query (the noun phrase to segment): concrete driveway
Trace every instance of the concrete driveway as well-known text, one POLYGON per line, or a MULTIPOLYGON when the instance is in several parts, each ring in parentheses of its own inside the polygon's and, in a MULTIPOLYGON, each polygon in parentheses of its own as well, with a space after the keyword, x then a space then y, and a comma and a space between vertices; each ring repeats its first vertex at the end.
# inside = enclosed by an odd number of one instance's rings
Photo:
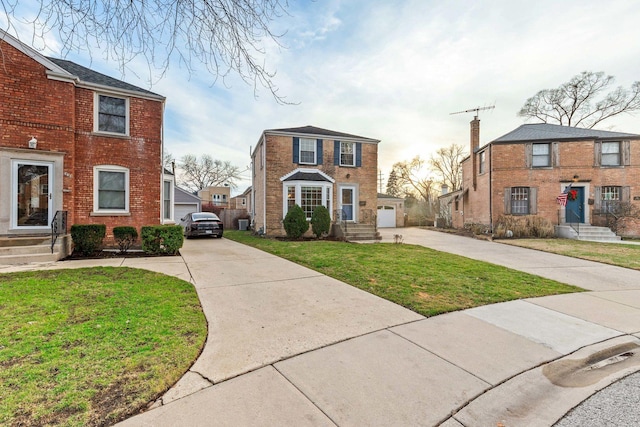
MULTIPOLYGON (((427 318, 302 266, 225 239, 186 240, 181 257, 109 260, 110 264, 150 269, 186 279, 195 285, 210 326, 205 350, 183 378, 148 410, 119 424, 123 426, 297 425, 324 426, 396 425, 455 426, 550 426, 572 408, 602 388, 640 369, 640 279, 638 272, 492 243, 416 229, 384 230, 385 241, 392 241, 393 234, 403 234, 405 243, 413 242, 559 279, 594 290, 586 293, 519 300, 427 318), (569 268, 573 275, 560 271, 569 268)), ((46 266, 29 266, 24 268, 64 268, 89 265, 93 262, 61 262, 46 266)))

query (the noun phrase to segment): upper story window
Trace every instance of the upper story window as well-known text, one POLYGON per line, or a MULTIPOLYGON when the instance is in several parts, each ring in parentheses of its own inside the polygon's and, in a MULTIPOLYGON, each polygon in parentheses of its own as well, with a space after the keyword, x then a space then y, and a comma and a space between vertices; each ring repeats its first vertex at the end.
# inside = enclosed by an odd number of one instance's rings
POLYGON ((484 174, 486 171, 486 151, 482 151, 479 155, 479 174, 484 174))
POLYGON ((355 166, 355 162, 356 158, 355 153, 355 143, 351 142, 340 142, 340 166, 355 166))
POLYGON ((113 213, 129 213, 129 169, 118 166, 94 166, 94 212, 113 213))
POLYGON ((305 164, 316 164, 316 141, 312 139, 300 138, 299 149, 299 157, 300 163, 305 164))
POLYGON ((551 166, 551 152, 549 143, 536 143, 532 145, 532 163, 531 163, 533 167, 547 167, 551 166))
POLYGON ((129 102, 128 98, 118 97, 99 94, 95 94, 94 109, 94 131, 118 135, 129 135, 129 102))
POLYGON ((529 215, 529 187, 511 187, 511 214, 516 215, 529 215))
POLYGON ((601 166, 621 166, 621 151, 620 142, 602 142, 601 147, 601 166))

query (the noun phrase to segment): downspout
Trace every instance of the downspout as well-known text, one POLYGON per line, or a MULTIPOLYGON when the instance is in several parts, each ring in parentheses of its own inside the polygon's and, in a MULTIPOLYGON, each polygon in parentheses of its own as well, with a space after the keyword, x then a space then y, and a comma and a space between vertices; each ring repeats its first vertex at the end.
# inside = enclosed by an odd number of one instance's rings
POLYGON ((493 233, 493 224, 492 207, 493 209, 492 202, 492 195, 493 197, 492 188, 492 145, 490 142, 488 152, 489 150, 489 202, 490 228, 490 232, 493 233))
POLYGON ((265 159, 264 157, 263 178, 263 227, 264 227, 263 231, 266 236, 267 232, 266 209, 267 182, 267 178, 266 173, 267 168, 266 161, 266 156, 267 152, 266 147, 266 136, 263 131, 262 144, 262 151, 258 154, 262 157, 264 152, 265 159))
POLYGON ((163 214, 164 198, 164 141, 164 122, 165 106, 166 100, 162 100, 162 105, 161 131, 161 156, 160 160, 161 164, 160 189, 161 189, 160 210, 159 208, 160 214, 159 223, 163 225, 164 218, 163 214))

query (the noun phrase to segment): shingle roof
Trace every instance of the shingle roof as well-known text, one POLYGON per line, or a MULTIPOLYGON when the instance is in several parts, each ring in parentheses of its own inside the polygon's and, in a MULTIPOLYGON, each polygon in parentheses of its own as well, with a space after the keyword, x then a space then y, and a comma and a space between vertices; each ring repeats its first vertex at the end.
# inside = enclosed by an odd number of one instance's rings
POLYGON ((605 131, 572 127, 542 123, 537 124, 525 124, 491 142, 514 142, 544 140, 599 139, 618 138, 640 138, 640 135, 627 133, 605 131))
POLYGON ((113 88, 136 92, 143 94, 161 97, 162 96, 155 93, 120 80, 108 76, 70 61, 51 57, 47 57, 47 59, 74 75, 84 82, 96 84, 113 88))
POLYGON ((293 128, 273 129, 266 130, 265 132, 283 132, 301 134, 314 135, 318 136, 341 137, 351 138, 364 140, 368 140, 374 142, 379 142, 379 140, 374 139, 351 134, 344 133, 325 129, 316 127, 314 126, 308 125, 306 126, 293 128))
POLYGON ((286 181, 316 181, 331 182, 321 174, 317 172, 305 172, 299 171, 283 180, 286 181))

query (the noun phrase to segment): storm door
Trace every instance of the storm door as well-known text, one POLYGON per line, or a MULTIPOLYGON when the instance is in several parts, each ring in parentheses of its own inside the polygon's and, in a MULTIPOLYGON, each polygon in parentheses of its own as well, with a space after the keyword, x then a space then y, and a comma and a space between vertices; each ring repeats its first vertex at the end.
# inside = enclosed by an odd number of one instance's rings
POLYGON ((13 195, 12 208, 12 224, 14 228, 41 228, 50 227, 53 203, 52 199, 53 181, 53 163, 43 162, 13 161, 12 188, 13 195))

